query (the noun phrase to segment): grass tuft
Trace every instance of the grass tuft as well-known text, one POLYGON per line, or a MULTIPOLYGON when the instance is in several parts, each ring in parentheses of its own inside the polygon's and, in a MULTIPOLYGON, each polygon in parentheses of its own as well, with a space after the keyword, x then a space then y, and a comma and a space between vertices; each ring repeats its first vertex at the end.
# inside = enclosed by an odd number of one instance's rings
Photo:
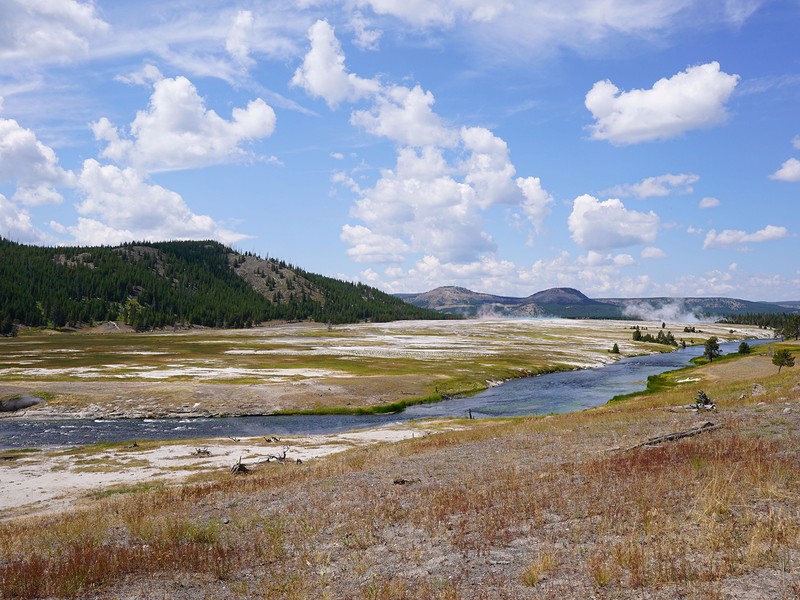
POLYGON ((532 587, 536 585, 543 579, 545 575, 555 570, 557 566, 557 562, 555 554, 549 551, 543 552, 540 551, 536 558, 530 564, 521 575, 521 581, 525 586, 532 587))

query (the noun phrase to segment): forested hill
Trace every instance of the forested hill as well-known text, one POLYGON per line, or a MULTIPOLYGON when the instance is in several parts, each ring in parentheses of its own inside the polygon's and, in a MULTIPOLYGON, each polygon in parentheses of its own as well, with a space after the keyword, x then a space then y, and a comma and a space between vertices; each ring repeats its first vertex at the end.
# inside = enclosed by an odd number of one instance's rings
POLYGON ((76 326, 107 321, 124 322, 138 330, 185 325, 200 325, 214 327, 244 327, 268 320, 310 320, 336 323, 431 318, 442 318, 438 313, 411 305, 369 286, 349 283, 310 273, 279 260, 239 254, 215 241, 190 241, 128 244, 118 247, 44 247, 23 245, 0 238, 0 333, 7 334, 15 330, 15 325, 55 327, 76 326))

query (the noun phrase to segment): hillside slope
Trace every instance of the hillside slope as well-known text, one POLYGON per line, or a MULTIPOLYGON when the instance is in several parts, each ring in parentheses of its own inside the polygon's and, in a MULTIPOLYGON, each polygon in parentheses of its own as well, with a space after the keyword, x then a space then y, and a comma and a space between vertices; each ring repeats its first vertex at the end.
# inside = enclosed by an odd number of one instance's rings
POLYGON ((200 325, 212 327, 242 327, 269 320, 311 320, 334 323, 429 318, 444 318, 440 314, 406 304, 399 299, 369 286, 345 282, 307 272, 282 261, 240 254, 215 241, 190 241, 128 244, 117 247, 69 247, 53 248, 23 245, 0 238, 0 334, 12 333, 17 325, 60 327, 107 321, 122 321, 138 330, 180 325, 200 325))

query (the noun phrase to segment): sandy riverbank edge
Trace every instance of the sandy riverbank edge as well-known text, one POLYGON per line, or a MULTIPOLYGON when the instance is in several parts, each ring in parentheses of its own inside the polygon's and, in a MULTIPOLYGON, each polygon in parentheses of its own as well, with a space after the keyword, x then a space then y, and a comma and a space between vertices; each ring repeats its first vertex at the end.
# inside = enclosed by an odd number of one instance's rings
POLYGON ((190 475, 203 471, 228 470, 240 460, 249 468, 281 468, 278 464, 265 465, 270 456, 286 455, 284 468, 296 468, 298 460, 305 462, 357 447, 373 444, 397 442, 406 439, 430 435, 434 432, 456 428, 428 422, 420 425, 405 424, 332 434, 271 438, 213 438, 193 440, 189 442, 147 442, 135 447, 116 446, 100 450, 91 446, 45 450, 33 453, 9 454, 0 463, 0 476, 3 492, 0 496, 0 520, 60 511, 77 505, 91 495, 118 487, 147 483, 179 484, 190 475), (197 454, 197 449, 210 452, 197 454))

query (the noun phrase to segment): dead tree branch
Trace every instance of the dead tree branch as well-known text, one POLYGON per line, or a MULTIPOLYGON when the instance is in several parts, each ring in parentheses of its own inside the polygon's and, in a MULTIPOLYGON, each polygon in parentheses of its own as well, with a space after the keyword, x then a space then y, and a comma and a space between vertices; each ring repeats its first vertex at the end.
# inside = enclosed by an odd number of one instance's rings
POLYGON ((700 427, 685 431, 677 432, 651 438, 645 441, 625 449, 626 451, 641 447, 652 446, 666 442, 675 441, 681 439, 716 430, 721 429, 724 425, 707 422, 700 426, 700 427))
POLYGON ((240 455, 238 462, 234 464, 231 468, 231 474, 241 474, 248 473, 249 470, 242 462, 241 456, 240 455))
POLYGON ((269 463, 270 462, 275 461, 281 464, 285 464, 289 447, 284 445, 282 454, 272 455, 273 454, 268 455, 263 459, 258 462, 265 462, 269 463))

